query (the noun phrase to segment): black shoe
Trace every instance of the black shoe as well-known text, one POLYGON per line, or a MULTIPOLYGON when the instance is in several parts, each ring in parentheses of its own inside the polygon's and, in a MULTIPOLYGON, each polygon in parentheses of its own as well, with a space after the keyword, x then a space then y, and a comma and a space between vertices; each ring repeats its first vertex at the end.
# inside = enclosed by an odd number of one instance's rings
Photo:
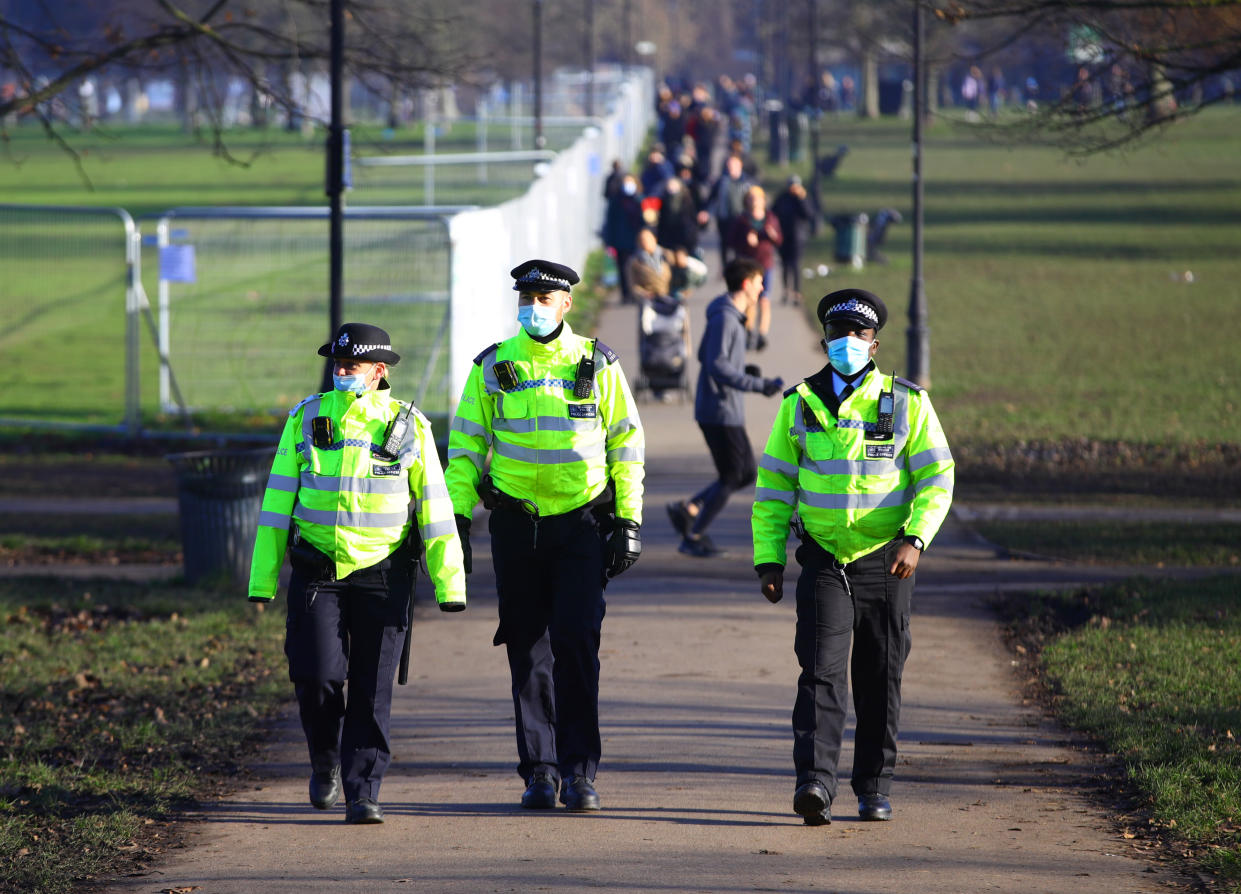
POLYGON ((368 798, 348 802, 346 810, 345 822, 351 824, 379 824, 384 822, 383 810, 377 802, 368 798))
POLYGON ((892 811, 890 801, 885 795, 876 792, 859 795, 858 810, 859 817, 865 821, 885 821, 891 819, 892 811))
POLYGON ((338 801, 341 791, 341 769, 337 766, 328 771, 313 772, 309 784, 309 798, 312 806, 320 810, 327 810, 334 806, 338 801))
POLYGON ((561 801, 570 811, 600 810, 600 800, 591 780, 583 776, 573 776, 563 783, 560 796, 561 801))
POLYGON ((666 510, 672 525, 677 533, 683 538, 688 534, 692 523, 692 519, 684 502, 674 502, 666 504, 666 510))
POLYGON ((793 801, 793 808, 796 813, 801 815, 805 824, 811 826, 820 826, 830 824, 831 820, 830 811, 830 799, 826 788, 822 783, 812 780, 801 785, 796 789, 793 801))
POLYGON ((538 773, 531 777, 520 801, 521 807, 528 809, 553 809, 556 805, 556 780, 548 774, 538 773))
POLYGON ((724 551, 715 546, 708 536, 704 534, 696 538, 684 537, 677 550, 684 554, 700 558, 713 558, 727 555, 724 551))

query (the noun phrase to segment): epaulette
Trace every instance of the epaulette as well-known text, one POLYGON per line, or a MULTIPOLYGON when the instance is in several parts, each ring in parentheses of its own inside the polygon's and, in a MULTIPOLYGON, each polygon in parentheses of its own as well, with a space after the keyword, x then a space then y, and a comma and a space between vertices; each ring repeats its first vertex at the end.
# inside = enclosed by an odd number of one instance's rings
POLYGON ((474 365, 481 366, 483 361, 488 355, 497 350, 500 344, 499 341, 489 346, 477 355, 472 361, 474 365))
POLYGON ((595 344, 595 353, 604 355, 608 363, 615 363, 619 361, 619 356, 614 350, 604 343, 596 339, 595 344))
POLYGON ((797 384, 785 390, 782 394, 782 397, 787 397, 791 396, 797 392, 797 384))
POLYGON ((920 393, 925 392, 925 388, 912 381, 899 376, 895 376, 893 381, 911 390, 920 393))
POLYGON ((289 411, 289 416, 291 417, 295 416, 300 409, 306 404, 315 399, 322 397, 322 393, 314 393, 304 398, 289 411))

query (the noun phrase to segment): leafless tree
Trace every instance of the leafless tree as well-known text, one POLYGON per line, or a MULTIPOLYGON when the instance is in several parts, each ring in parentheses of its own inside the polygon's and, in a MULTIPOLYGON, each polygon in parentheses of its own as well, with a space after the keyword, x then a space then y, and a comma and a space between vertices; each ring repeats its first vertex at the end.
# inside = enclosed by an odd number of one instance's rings
POLYGON ((1058 35, 1061 51, 1075 56, 1076 78, 1071 86, 1052 97, 1041 97, 1038 106, 1016 122, 988 124, 999 134, 1059 145, 1072 154, 1088 154, 1128 144, 1233 95, 1232 84, 1241 90, 1241 0, 1032 0, 983 0, 951 2, 924 0, 941 21, 954 28, 982 24, 988 25, 989 44, 978 48, 974 56, 979 59, 1024 41, 1058 35))

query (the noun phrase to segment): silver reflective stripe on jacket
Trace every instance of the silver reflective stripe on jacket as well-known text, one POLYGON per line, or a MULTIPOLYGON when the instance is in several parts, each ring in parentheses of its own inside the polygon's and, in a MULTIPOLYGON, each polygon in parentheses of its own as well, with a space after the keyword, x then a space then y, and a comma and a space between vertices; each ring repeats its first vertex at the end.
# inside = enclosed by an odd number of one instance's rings
POLYGON ((408 519, 408 511, 392 512, 385 513, 342 510, 311 510, 300 503, 294 507, 293 517, 299 520, 326 526, 361 528, 386 528, 403 526, 408 519))
POLYGON ((300 475, 301 487, 306 490, 329 492, 345 492, 367 494, 401 494, 408 491, 407 475, 395 476, 388 478, 368 478, 323 476, 304 469, 300 475))
POLYGON ((555 448, 543 449, 523 447, 496 440, 493 449, 495 454, 506 458, 533 464, 565 464, 593 459, 604 454, 605 446, 603 441, 579 446, 575 448, 555 448))

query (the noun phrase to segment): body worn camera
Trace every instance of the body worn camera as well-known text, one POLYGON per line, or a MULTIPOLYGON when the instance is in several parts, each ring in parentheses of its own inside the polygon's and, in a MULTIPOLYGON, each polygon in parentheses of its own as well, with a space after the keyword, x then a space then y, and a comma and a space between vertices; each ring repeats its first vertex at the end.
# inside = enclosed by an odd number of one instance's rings
POLYGON ((498 383, 501 389, 506 392, 510 391, 516 388, 518 384, 518 379, 515 365, 512 360, 504 360, 494 364, 493 369, 498 383))
POLYGON ((316 416, 311 421, 312 438, 314 446, 320 449, 330 448, 334 442, 333 422, 330 416, 316 416))

